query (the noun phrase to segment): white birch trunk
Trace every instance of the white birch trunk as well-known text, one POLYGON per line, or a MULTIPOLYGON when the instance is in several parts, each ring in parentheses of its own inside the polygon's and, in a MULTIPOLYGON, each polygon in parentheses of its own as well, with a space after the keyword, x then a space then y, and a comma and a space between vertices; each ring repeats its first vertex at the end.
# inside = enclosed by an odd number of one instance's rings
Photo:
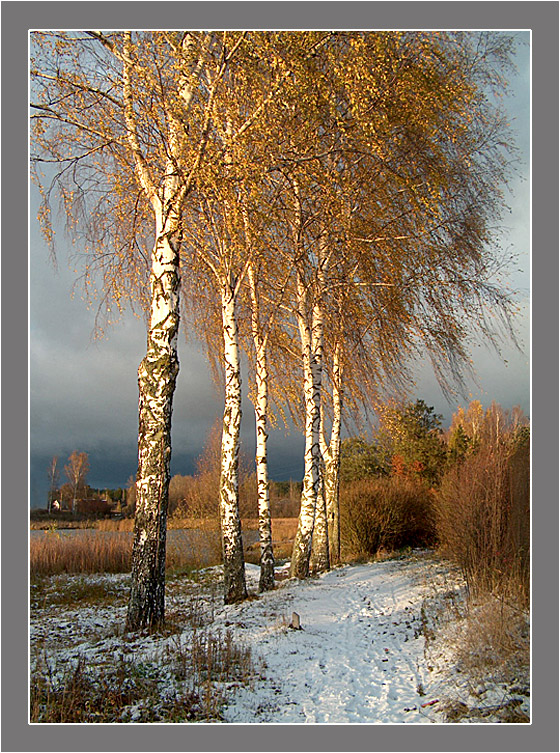
POLYGON ((127 620, 128 627, 132 629, 156 625, 164 621, 164 608, 166 533, 171 446, 170 442, 172 402, 179 365, 177 354, 177 336, 179 321, 179 270, 178 243, 171 241, 168 224, 161 211, 156 211, 156 240, 153 252, 150 283, 151 305, 146 354, 138 370, 139 394, 139 425, 135 528, 132 558, 132 578, 127 620))
POLYGON ((259 521, 260 559, 259 591, 273 590, 274 586, 274 560, 272 540, 267 451, 268 378, 265 348, 262 344, 257 353, 256 373, 257 391, 255 408, 256 428, 256 472, 259 521))
POLYGON ((132 560, 131 588, 127 616, 127 628, 134 629, 163 623, 165 615, 165 581, 166 535, 171 448, 171 427, 172 403, 179 366, 177 352, 180 276, 179 264, 180 232, 179 181, 175 162, 182 126, 172 118, 168 130, 171 153, 167 161, 165 175, 161 181, 154 182, 137 135, 132 78, 132 37, 130 31, 125 31, 123 51, 123 94, 126 135, 134 162, 136 177, 152 206, 155 220, 156 236, 151 258, 150 285, 150 318, 148 327, 146 356, 138 368, 139 397, 138 469, 137 473, 135 527, 132 560))
POLYGON ((298 279, 298 322, 301 340, 305 398, 305 452, 303 488, 299 520, 293 549, 290 572, 291 577, 306 578, 309 573, 313 532, 320 486, 320 466, 321 454, 320 449, 322 354, 322 316, 318 307, 314 306, 311 331, 306 320, 304 307, 305 293, 303 282, 298 279))
POLYGON ((255 373, 256 387, 255 406, 256 434, 256 471, 259 524, 260 558, 260 572, 259 591, 273 590, 274 586, 274 560, 272 540, 268 470, 267 444, 268 436, 268 366, 266 354, 267 344, 267 337, 262 334, 261 329, 259 306, 253 267, 249 266, 248 272, 251 295, 251 312, 253 341, 255 349, 255 373))
POLYGON ((324 482, 330 558, 331 565, 340 563, 340 513, 339 500, 340 478, 340 458, 343 392, 343 377, 342 346, 340 342, 335 347, 333 366, 333 421, 328 451, 325 455, 325 477, 324 482))
POLYGON ((322 306, 318 303, 314 306, 313 315, 312 340, 312 365, 316 372, 314 376, 314 401, 318 401, 319 413, 319 424, 317 430, 317 442, 319 451, 317 460, 319 481, 317 490, 315 522, 312 540, 312 571, 317 572, 324 572, 330 568, 326 502, 325 494, 323 454, 321 450, 322 422, 321 397, 323 354, 323 333, 324 327, 322 306))
POLYGON ((320 475, 319 488, 317 498, 315 522, 313 531, 310 567, 311 572, 316 573, 324 572, 330 569, 330 561, 329 534, 327 520, 326 495, 325 482, 325 465, 322 457, 320 465, 320 475))
POLYGON ((239 352, 234 290, 229 281, 223 281, 221 289, 223 334, 224 338, 225 403, 224 412, 221 457, 220 500, 220 511, 223 557, 224 579, 224 599, 226 604, 242 600, 247 597, 240 516, 239 511, 239 450, 241 415, 241 382, 239 352))

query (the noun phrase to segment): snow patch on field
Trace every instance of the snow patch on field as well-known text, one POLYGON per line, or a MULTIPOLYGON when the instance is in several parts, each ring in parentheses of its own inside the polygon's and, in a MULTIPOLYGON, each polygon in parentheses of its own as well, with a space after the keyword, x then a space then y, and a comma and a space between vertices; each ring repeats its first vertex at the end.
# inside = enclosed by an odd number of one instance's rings
MULTIPOLYGON (((107 665, 128 657, 137 662, 160 661, 170 649, 188 645, 194 626, 185 619, 196 599, 200 626, 222 635, 231 630, 235 643, 251 647, 256 672, 249 685, 235 683, 225 689, 227 701, 221 712, 226 723, 430 723, 447 721, 451 701, 460 711, 475 706, 497 707, 510 690, 491 683, 474 691, 455 660, 456 641, 461 628, 459 606, 463 594, 461 580, 448 566, 424 551, 407 558, 343 567, 306 581, 282 580, 275 590, 236 605, 223 605, 219 583, 215 581, 220 569, 212 569, 204 583, 195 583, 185 578, 170 579, 167 588, 167 614, 181 626, 173 635, 123 634, 129 576, 79 576, 82 584, 104 587, 107 597, 97 605, 67 606, 54 604, 34 607, 30 618, 31 666, 39 664, 46 652, 50 665, 60 672, 82 657, 88 666, 107 665), (294 611, 300 616, 301 630, 290 628, 294 611)), ((75 586, 78 576, 58 576, 49 580, 50 594, 75 586)), ((248 590, 257 595, 259 567, 246 564, 248 590)), ((458 713, 457 722, 497 721, 490 713, 484 718, 458 713)), ((515 700, 515 708, 529 717, 529 699, 523 694, 515 700)), ((173 696, 175 681, 171 672, 164 693, 173 696)), ((287 565, 277 569, 277 576, 287 575, 287 565)))

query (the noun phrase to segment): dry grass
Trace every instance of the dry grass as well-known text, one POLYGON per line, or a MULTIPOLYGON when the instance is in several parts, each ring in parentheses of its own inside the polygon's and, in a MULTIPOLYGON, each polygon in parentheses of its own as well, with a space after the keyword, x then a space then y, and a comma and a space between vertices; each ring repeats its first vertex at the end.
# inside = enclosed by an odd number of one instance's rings
POLYGON ((63 529, 70 529, 75 530, 80 529, 90 529, 94 527, 96 521, 82 520, 71 520, 69 514, 66 518, 61 516, 46 518, 42 520, 30 520, 30 530, 46 530, 44 531, 63 529))
POLYGON ((529 696, 530 652, 529 617, 530 581, 530 456, 528 439, 505 435, 484 445, 476 452, 469 455, 444 476, 435 504, 437 532, 442 552, 460 567, 468 587, 468 595, 462 627, 456 641, 456 661, 470 684, 470 695, 479 698, 473 707, 460 698, 451 702, 446 712, 448 721, 461 721, 467 718, 478 721, 490 718, 495 721, 519 723, 530 722, 529 717, 522 709, 523 699, 529 696), (504 688, 502 697, 497 704, 485 702, 484 690, 488 683, 504 688))
POLYGON ((84 659, 80 659, 74 668, 65 671, 61 679, 55 679, 55 669, 48 664, 45 672, 36 672, 31 678, 30 701, 30 723, 78 723, 113 720, 127 705, 138 699, 138 689, 132 689, 127 681, 128 670, 122 662, 115 672, 108 670, 99 673, 95 679, 86 671, 84 659))
MULTIPOLYGON (((134 528, 134 518, 116 519, 112 518, 87 521, 60 521, 54 518, 42 521, 30 521, 30 529, 35 530, 57 530, 61 528, 90 529, 106 532, 132 532, 134 528)), ((211 517, 168 517, 167 530, 219 530, 219 519, 211 517)), ((272 517, 273 536, 277 538, 287 538, 294 536, 298 521, 298 517, 272 517)), ((258 518, 243 518, 242 523, 243 530, 258 530, 258 518)))
MULTIPOLYGON (((199 518, 193 517, 181 518, 169 517, 167 523, 167 530, 195 530, 216 531, 219 527, 219 520, 212 518, 199 518)), ((95 521, 92 526, 97 530, 108 532, 115 531, 132 532, 134 529, 134 518, 117 520, 110 519, 95 521)))
MULTIPOLYGON (((298 522, 298 518, 272 518, 271 522, 272 528, 272 535, 273 541, 290 541, 294 539, 297 530, 298 522)), ((249 518, 242 521, 242 526, 244 530, 258 530, 259 524, 258 519, 249 518)))
MULTIPOLYGON (((30 686, 30 721, 34 723, 212 722, 221 721, 221 708, 232 686, 242 684, 250 686, 257 671, 250 648, 235 641, 231 632, 212 628, 216 605, 222 601, 218 596, 218 582, 210 576, 201 583, 181 578, 174 583, 183 597, 177 600, 171 599, 164 624, 159 629, 138 634, 123 632, 124 625, 118 623, 104 637, 111 642, 112 634, 121 638, 120 658, 115 660, 112 650, 98 652, 89 656, 87 664, 83 657, 69 661, 64 654, 64 638, 55 647, 47 637, 33 646, 30 686), (146 640, 150 648, 146 655, 146 640)), ((61 615, 69 604, 75 610, 86 602, 90 605, 113 595, 113 603, 121 603, 127 595, 122 580, 67 577, 54 583, 44 578, 41 598, 35 606, 41 609, 58 607, 61 615)))
POLYGON ((530 654, 529 643, 529 625, 528 614, 514 605, 507 602, 503 599, 488 596, 477 604, 470 607, 466 625, 459 647, 457 657, 462 666, 467 670, 475 685, 486 681, 490 676, 495 682, 508 683, 529 677, 530 654))
POLYGON ((132 532, 134 529, 134 519, 103 519, 105 520, 94 521, 92 527, 96 530, 103 532, 132 532))
MULTIPOLYGON (((39 537, 33 537, 30 542, 30 574, 32 578, 63 573, 121 573, 130 571, 131 561, 132 537, 127 532, 101 533, 89 531, 79 535, 47 532, 39 537)), ((198 551, 196 547, 185 547, 168 541, 166 565, 168 571, 190 571, 217 564, 221 561, 221 545, 219 532, 208 532, 204 542, 204 552, 198 551)))
POLYGON ((130 570, 131 538, 125 534, 113 534, 99 535, 88 532, 79 535, 67 535, 56 532, 45 532, 45 534, 30 540, 30 576, 35 576, 65 573, 85 573, 106 572, 111 573, 126 572, 130 570))
POLYGON ((217 565, 222 563, 222 545, 220 532, 215 528, 203 529, 204 537, 201 547, 194 542, 187 546, 181 542, 168 538, 166 550, 166 567, 168 571, 187 572, 217 565))
POLYGON ((449 698, 443 708, 447 721, 459 722, 469 719, 476 721, 490 721, 506 723, 528 723, 531 719, 523 708, 525 699, 530 696, 530 629, 528 612, 496 596, 485 594, 475 602, 469 601, 462 619, 457 623, 457 633, 454 640, 454 664, 467 683, 468 693, 449 698), (494 690, 488 698, 487 690, 494 690))
MULTIPOLYGON (((272 518, 272 536, 273 552, 275 560, 290 559, 298 524, 298 518, 272 518)), ((260 560, 260 545, 258 541, 245 548, 245 557, 246 561, 254 564, 259 564, 260 560)), ((258 520, 254 519, 247 519, 243 521, 243 530, 258 530, 258 520)))
POLYGON ((284 542, 293 540, 296 534, 298 523, 298 518, 277 518, 279 519, 272 518, 272 533, 273 541, 284 542))
MULTIPOLYGON (((117 519, 111 518, 95 520, 72 520, 58 516, 39 521, 30 520, 30 530, 88 529, 106 532, 132 532, 134 528, 134 518, 117 519)), ((188 530, 216 530, 219 526, 219 519, 213 518, 181 517, 183 518, 169 517, 167 526, 168 530, 190 529, 188 530)))
POLYGON ((49 609, 55 607, 103 606, 109 604, 113 606, 126 604, 126 592, 118 585, 107 580, 94 581, 86 575, 77 578, 74 574, 65 576, 63 580, 57 578, 56 583, 48 576, 34 577, 30 585, 30 607, 32 611, 36 609, 49 609))
MULTIPOLYGON (((65 573, 130 572, 133 520, 108 520, 98 522, 96 529, 78 534, 64 533, 53 528, 30 539, 30 572, 32 577, 65 573)), ((167 571, 187 572, 218 564, 223 560, 219 524, 211 519, 182 519, 169 528, 184 529, 202 532, 203 541, 199 547, 194 543, 187 547, 181 542, 168 538, 166 563, 167 571)), ((278 559, 289 557, 297 526, 297 519, 273 519, 272 526, 274 553, 278 559)), ((247 561, 258 563, 260 550, 258 544, 246 548, 247 561)), ((254 530, 259 521, 248 520, 243 523, 244 530, 254 530)))
POLYGON ((442 672, 441 694, 439 707, 448 722, 490 722, 525 723, 530 721, 528 701, 530 694, 530 626, 528 610, 495 594, 480 594, 475 598, 466 591, 464 578, 459 567, 451 566, 444 572, 438 572, 426 579, 424 600, 420 612, 420 621, 414 637, 424 636, 424 658, 430 671, 442 672))
POLYGON ((168 645, 164 654, 158 659, 143 661, 122 658, 115 666, 100 666, 86 667, 84 659, 79 659, 76 665, 61 672, 44 657, 39 661, 31 679, 30 708, 30 722, 38 723, 188 722, 195 721, 220 721, 220 709, 225 699, 225 686, 229 683, 250 683, 255 671, 250 648, 237 646, 230 632, 223 634, 194 630, 187 645, 178 641, 175 645, 168 645), (169 673, 173 674, 172 693, 169 692, 169 673))

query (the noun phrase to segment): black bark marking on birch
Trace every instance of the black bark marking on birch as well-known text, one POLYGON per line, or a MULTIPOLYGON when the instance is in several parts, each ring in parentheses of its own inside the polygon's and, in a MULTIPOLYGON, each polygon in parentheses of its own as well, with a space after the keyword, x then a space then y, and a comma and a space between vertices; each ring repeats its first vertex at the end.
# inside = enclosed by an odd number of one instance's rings
POLYGON ((165 441, 162 436, 159 452, 155 451, 152 444, 152 452, 143 454, 143 468, 152 472, 138 479, 139 500, 135 528, 135 539, 133 553, 131 593, 128 616, 128 624, 129 628, 154 627, 164 623, 164 602, 167 499, 169 479, 168 453, 163 445, 165 441), (142 483, 146 478, 151 479, 146 483, 142 483))
POLYGON ((127 629, 153 628, 162 625, 165 619, 165 572, 168 496, 170 475, 172 402, 179 365, 174 343, 180 316, 175 311, 164 319, 172 325, 166 329, 157 326, 149 332, 147 340, 147 352, 138 370, 139 397, 139 425, 137 489, 137 504, 132 561, 132 576, 127 618, 127 629))

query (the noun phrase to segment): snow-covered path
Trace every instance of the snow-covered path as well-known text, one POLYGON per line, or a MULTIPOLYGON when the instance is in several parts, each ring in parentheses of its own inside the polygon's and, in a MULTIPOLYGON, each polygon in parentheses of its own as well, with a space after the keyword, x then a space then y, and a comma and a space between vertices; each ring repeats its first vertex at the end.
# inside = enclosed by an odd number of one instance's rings
POLYGON ((342 568, 306 582, 287 582, 275 592, 261 596, 257 602, 224 608, 216 617, 235 627, 236 637, 250 644, 255 654, 266 659, 265 680, 258 681, 253 689, 240 689, 223 714, 227 722, 322 723, 393 723, 434 721, 435 708, 431 678, 425 656, 425 640, 422 628, 423 603, 427 592, 427 579, 437 577, 437 564, 421 560, 406 560, 342 568), (302 630, 289 629, 292 612, 300 614, 302 630))
MULTIPOLYGON (((230 631, 234 643, 252 647, 251 682, 223 681, 224 707, 220 709, 220 720, 229 723, 326 724, 479 722, 484 721, 528 721, 530 713, 528 686, 521 673, 506 683, 486 672, 474 684, 458 658, 457 648, 464 622, 462 615, 463 581, 456 572, 432 553, 417 551, 407 558, 345 566, 306 581, 283 580, 274 591, 257 595, 259 567, 246 564, 246 574, 251 598, 239 604, 224 606, 220 595, 220 568, 209 569, 207 580, 170 579, 167 590, 167 607, 173 629, 162 634, 123 635, 128 575, 54 576, 33 610, 30 624, 32 664, 40 664, 46 650, 54 677, 60 677, 81 659, 90 671, 126 660, 142 674, 147 668, 158 677, 156 698, 145 699, 157 709, 157 719, 166 720, 165 698, 175 698, 184 691, 172 656, 190 656, 195 616, 200 629, 222 638, 230 631), (80 603, 79 591, 103 593, 101 603, 80 603), (293 612, 299 614, 302 630, 290 628, 293 612), (59 594, 61 603, 51 602, 59 594)), ((131 722, 140 721, 143 702, 135 702, 120 718, 131 722)), ((485 644, 479 647, 482 652, 493 649, 485 644)))

